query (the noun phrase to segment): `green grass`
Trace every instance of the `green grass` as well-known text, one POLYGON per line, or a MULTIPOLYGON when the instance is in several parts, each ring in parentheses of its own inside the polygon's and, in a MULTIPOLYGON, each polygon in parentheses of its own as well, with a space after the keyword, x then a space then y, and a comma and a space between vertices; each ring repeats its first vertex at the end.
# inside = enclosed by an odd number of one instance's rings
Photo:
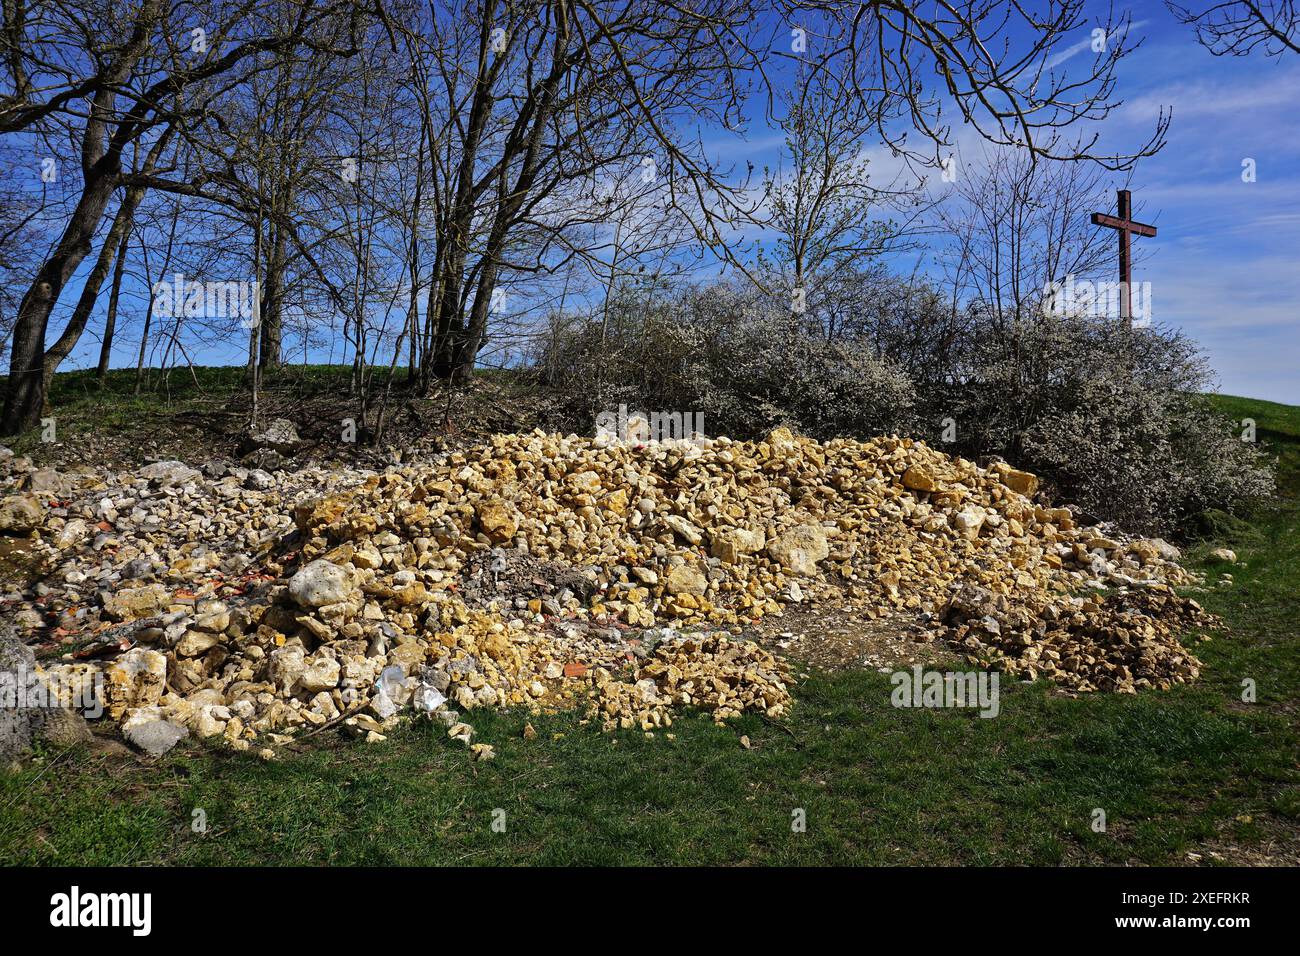
POLYGON ((1232 629, 1195 649, 1206 665, 1200 682, 1166 692, 1070 699, 1041 684, 1004 684, 999 717, 985 720, 968 711, 899 710, 890 706, 888 676, 870 672, 816 674, 798 687, 793 715, 780 725, 749 716, 723 729, 700 717, 683 717, 672 727, 676 740, 581 727, 573 716, 528 718, 522 713, 474 713, 479 738, 497 746, 497 760, 478 764, 430 724, 412 724, 377 745, 329 741, 271 763, 190 743, 152 765, 78 751, 49 755, 18 774, 0 778, 0 862, 36 864, 979 864, 1182 863, 1208 840, 1214 847, 1297 847, 1300 822, 1299 652, 1293 629, 1300 564, 1295 464, 1300 446, 1300 409, 1216 397, 1230 415, 1257 418, 1259 437, 1281 454, 1283 496, 1232 533, 1241 562, 1227 570, 1206 560, 1212 541, 1188 552, 1214 579, 1229 569, 1236 583, 1201 597, 1232 629), (1247 677, 1258 685, 1258 704, 1241 702, 1241 683, 1247 677), (791 832, 792 810, 806 811, 807 832, 791 832), (190 828, 195 808, 207 813, 206 835, 190 828), (1091 830, 1093 808, 1106 811, 1106 833, 1091 830), (505 832, 491 828, 497 808, 505 811, 505 832), (520 732, 529 718, 539 734, 527 741, 520 732))
MULTIPOLYGON (((196 432, 195 454, 209 454, 214 423, 234 434, 246 423, 250 407, 247 371, 244 366, 149 369, 138 392, 135 369, 112 369, 101 384, 94 369, 63 372, 53 377, 44 414, 55 419, 57 441, 114 436, 128 446, 137 446, 186 427, 196 432)), ((334 409, 345 409, 343 416, 355 412, 356 400, 351 391, 351 365, 287 365, 263 371, 260 381, 260 406, 263 417, 284 414, 306 424, 314 420, 337 418, 334 409)), ((511 370, 479 369, 474 380, 491 385, 497 398, 526 388, 519 375, 511 370)), ((42 457, 42 429, 38 427, 2 442, 17 453, 42 457)), ((368 371, 372 398, 382 395, 390 373, 386 365, 368 371)), ((416 403, 427 424, 437 423, 442 406, 433 395, 416 403)), ((403 366, 393 370, 395 395, 407 379, 407 370, 403 366)), ((0 375, 0 391, 8 379, 0 375)))
MULTIPOLYGON (((145 433, 174 428, 179 416, 238 408, 241 423, 246 412, 248 385, 244 366, 179 368, 168 371, 147 370, 143 385, 137 395, 135 369, 111 369, 102 385, 93 369, 60 373, 53 378, 47 399, 47 414, 56 420, 58 440, 64 441, 86 435, 145 433)), ((298 401, 320 395, 346 396, 351 372, 349 366, 288 366, 265 372, 261 383, 265 397, 283 397, 298 401)), ((40 446, 42 432, 38 427, 6 442, 16 453, 29 454, 40 446)), ((386 379, 387 369, 376 370, 376 382, 386 379)), ((0 376, 0 389, 7 378, 0 376)))

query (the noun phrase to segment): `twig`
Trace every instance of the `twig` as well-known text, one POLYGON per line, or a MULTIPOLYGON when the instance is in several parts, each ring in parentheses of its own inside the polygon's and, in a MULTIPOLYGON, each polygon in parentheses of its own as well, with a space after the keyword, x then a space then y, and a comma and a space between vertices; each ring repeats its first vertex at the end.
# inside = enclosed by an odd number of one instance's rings
POLYGON ((795 741, 796 749, 802 749, 803 745, 796 734, 788 728, 785 724, 778 722, 764 714, 759 714, 761 720, 770 726, 778 728, 788 734, 795 741))
POLYGON ((365 703, 357 705, 336 717, 283 745, 286 748, 291 748, 305 740, 337 725, 364 709, 365 703))

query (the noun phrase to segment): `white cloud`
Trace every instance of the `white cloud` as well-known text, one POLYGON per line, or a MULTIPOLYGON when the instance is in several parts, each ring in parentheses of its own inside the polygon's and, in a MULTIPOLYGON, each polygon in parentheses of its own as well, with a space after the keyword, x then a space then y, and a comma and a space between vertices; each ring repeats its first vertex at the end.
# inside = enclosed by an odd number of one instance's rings
MULTIPOLYGON (((1047 70, 1051 70, 1082 52, 1091 50, 1093 41, 1091 29, 1086 39, 1081 40, 1048 58, 1044 65, 1047 70)), ((1108 38, 1108 42, 1115 42, 1124 38, 1129 30, 1136 30, 1146 25, 1149 21, 1144 19, 1129 24, 1128 30, 1117 30, 1113 37, 1108 38)))

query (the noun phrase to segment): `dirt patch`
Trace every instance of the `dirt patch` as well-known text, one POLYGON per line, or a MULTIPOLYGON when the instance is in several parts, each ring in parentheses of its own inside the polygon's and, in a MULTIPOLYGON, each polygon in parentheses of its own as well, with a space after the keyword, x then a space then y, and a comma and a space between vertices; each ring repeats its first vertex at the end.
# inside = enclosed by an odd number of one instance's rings
POLYGON ((902 615, 882 619, 873 617, 849 604, 833 601, 816 605, 788 605, 783 615, 744 628, 742 636, 770 649, 822 670, 839 671, 858 669, 893 671, 920 664, 925 667, 953 664, 960 659, 948 647, 929 638, 924 629, 902 615))

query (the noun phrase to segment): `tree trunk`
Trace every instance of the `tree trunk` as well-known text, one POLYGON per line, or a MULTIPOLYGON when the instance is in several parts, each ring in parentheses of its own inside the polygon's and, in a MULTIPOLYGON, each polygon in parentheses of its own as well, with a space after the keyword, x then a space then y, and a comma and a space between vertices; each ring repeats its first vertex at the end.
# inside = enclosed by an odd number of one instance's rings
POLYGON ((44 407, 46 390, 45 338, 49 318, 66 285, 82 261, 91 253, 93 238, 119 180, 122 149, 126 142, 109 136, 109 118, 113 116, 118 88, 123 85, 147 46, 162 0, 144 0, 135 16, 132 33, 101 72, 90 102, 85 126, 80 138, 83 183, 80 197, 54 251, 41 266, 21 302, 15 324, 11 350, 10 373, 0 425, 0 434, 16 435, 38 424, 44 407))
POLYGON ((459 302, 463 269, 466 256, 455 244, 445 270, 439 309, 432 368, 435 376, 445 380, 451 378, 457 366, 464 334, 464 322, 459 302))
MULTIPOLYGON (((495 216, 491 226, 480 266, 480 272, 468 325, 452 337, 451 372, 457 381, 466 381, 472 377, 478 354, 485 340, 487 317, 508 233, 535 183, 540 149, 558 93, 565 68, 569 31, 565 9, 562 3, 556 11, 555 37, 550 72, 542 82, 536 100, 534 117, 522 150, 518 173, 512 188, 507 184, 511 165, 506 156, 502 159, 495 216)), ((454 247, 459 257, 458 269, 463 269, 470 221, 466 219, 461 242, 454 247)), ((452 275, 459 277, 459 270, 452 275)))
POLYGON ((468 382, 473 376, 477 356, 483 344, 492 294, 498 271, 495 262, 489 261, 484 263, 470 316, 469 324, 458 345, 453 373, 455 381, 468 382))
POLYGON ((476 165, 483 135, 494 105, 493 87, 505 58, 493 59, 488 53, 496 2, 485 3, 479 39, 477 76, 468 124, 456 175, 454 196, 448 218, 449 228, 438 237, 438 242, 447 244, 449 252, 446 256, 436 335, 436 351, 433 361, 434 374, 443 379, 450 379, 459 367, 465 334, 464 317, 460 300, 464 281, 464 271, 474 219, 476 165))
POLYGON ((47 391, 58 367, 76 346, 93 310, 103 283, 119 252, 124 251, 136 210, 145 192, 144 187, 130 187, 124 197, 102 246, 94 267, 84 283, 81 294, 66 327, 60 337, 45 353, 43 390, 47 391))
POLYGON ((260 340, 260 364, 262 368, 278 368, 282 363, 282 306, 284 295, 284 271, 286 267, 284 231, 276 225, 272 230, 270 255, 265 276, 262 300, 260 340))
POLYGON ((97 377, 100 384, 104 384, 109 369, 111 353, 115 333, 116 319, 121 287, 124 275, 130 235, 129 229, 122 234, 114 265, 114 270, 97 372, 97 377))
POLYGON ((435 242, 435 257, 426 300, 426 310, 424 326, 421 365, 420 393, 425 394, 430 390, 434 373, 434 363, 436 359, 441 325, 440 314, 443 286, 445 279, 444 270, 445 244, 440 240, 435 242))
POLYGON ((144 375, 144 367, 154 308, 154 298, 150 295, 145 317, 140 346, 137 359, 136 378, 134 392, 137 396, 141 393, 144 375))
POLYGON ((21 302, 15 324, 11 350, 10 373, 3 411, 0 415, 0 434, 16 435, 39 424, 45 400, 45 337, 50 315, 68 281, 91 250, 93 236, 112 194, 118 171, 111 162, 108 169, 98 165, 91 167, 80 199, 53 253, 42 265, 21 302))

